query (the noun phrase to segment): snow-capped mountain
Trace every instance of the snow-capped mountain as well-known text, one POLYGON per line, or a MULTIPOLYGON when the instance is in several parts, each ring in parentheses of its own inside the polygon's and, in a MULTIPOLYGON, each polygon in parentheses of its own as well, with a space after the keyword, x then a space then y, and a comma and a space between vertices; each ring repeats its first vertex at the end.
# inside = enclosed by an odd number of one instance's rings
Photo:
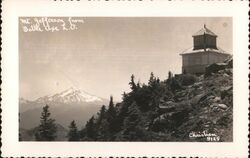
POLYGON ((49 105, 51 114, 55 121, 65 127, 69 127, 70 121, 74 120, 81 125, 85 124, 88 119, 95 114, 96 114, 102 105, 108 105, 108 100, 96 96, 75 88, 71 87, 71 88, 65 90, 61 92, 51 95, 44 96, 32 101, 29 101, 22 98, 19 99, 20 124, 20 128, 29 129, 35 127, 39 125, 40 117, 43 108, 46 104, 49 105))
POLYGON ((77 103, 89 103, 98 102, 102 102, 105 100, 101 98, 90 94, 88 93, 72 87, 68 89, 56 94, 52 95, 50 95, 38 98, 35 102, 42 103, 48 103, 52 102, 68 104, 77 103))

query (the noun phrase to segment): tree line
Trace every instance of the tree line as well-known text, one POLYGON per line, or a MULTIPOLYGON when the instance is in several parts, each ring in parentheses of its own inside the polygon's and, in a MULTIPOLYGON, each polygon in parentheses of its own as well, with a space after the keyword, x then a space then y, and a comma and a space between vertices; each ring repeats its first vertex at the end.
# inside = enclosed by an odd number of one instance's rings
MULTIPOLYGON (((69 129, 67 136, 68 141, 141 141, 158 139, 160 136, 157 132, 163 130, 160 125, 154 124, 153 120, 160 115, 158 104, 159 106, 161 99, 168 100, 174 98, 176 92, 185 86, 195 82, 195 76, 185 75, 178 77, 174 77, 173 74, 169 72, 166 80, 161 81, 157 76, 156 78, 152 72, 147 84, 141 84, 139 81, 135 83, 135 76, 132 74, 129 84, 131 91, 127 93, 123 92, 122 102, 114 104, 113 98, 111 95, 108 106, 103 105, 98 112, 90 118, 82 129, 78 129, 75 121, 73 120, 68 127, 69 129)), ((40 119, 40 124, 35 133, 35 137, 37 141, 52 141, 56 139, 56 135, 57 129, 55 120, 51 118, 48 104, 43 109, 40 119)))

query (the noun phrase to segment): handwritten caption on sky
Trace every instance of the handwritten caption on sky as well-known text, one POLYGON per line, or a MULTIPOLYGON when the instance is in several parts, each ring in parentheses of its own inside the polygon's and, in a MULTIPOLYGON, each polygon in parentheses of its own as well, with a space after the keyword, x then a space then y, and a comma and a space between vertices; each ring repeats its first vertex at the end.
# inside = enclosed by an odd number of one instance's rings
POLYGON ((20 18, 21 28, 23 32, 51 32, 66 31, 70 31, 77 30, 79 26, 80 25, 84 23, 84 20, 81 18, 76 18, 70 17, 66 18, 54 17, 33 17, 31 18, 20 18))

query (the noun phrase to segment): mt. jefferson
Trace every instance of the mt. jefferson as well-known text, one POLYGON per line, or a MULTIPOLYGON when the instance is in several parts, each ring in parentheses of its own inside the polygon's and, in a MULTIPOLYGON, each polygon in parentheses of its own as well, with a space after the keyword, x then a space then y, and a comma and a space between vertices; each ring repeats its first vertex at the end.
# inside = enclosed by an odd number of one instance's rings
MULTIPOLYGON (((86 122, 89 117, 96 113, 102 105, 107 105, 108 100, 90 94, 84 91, 72 87, 61 92, 51 95, 47 95, 39 98, 33 101, 30 101, 23 98, 19 98, 20 125, 20 128, 26 129, 30 129, 36 127, 39 123, 40 117, 42 110, 42 106, 49 105, 52 116, 56 121, 56 122, 60 124, 64 127, 68 127, 70 122, 74 120, 78 123, 82 123, 86 122)), ((85 124, 78 124, 78 126, 82 126, 85 124)))
POLYGON ((75 103, 86 103, 101 102, 106 100, 99 97, 92 95, 88 93, 72 87, 68 89, 59 93, 52 95, 41 97, 36 100, 36 102, 41 103, 51 103, 49 102, 60 103, 70 104, 75 103))

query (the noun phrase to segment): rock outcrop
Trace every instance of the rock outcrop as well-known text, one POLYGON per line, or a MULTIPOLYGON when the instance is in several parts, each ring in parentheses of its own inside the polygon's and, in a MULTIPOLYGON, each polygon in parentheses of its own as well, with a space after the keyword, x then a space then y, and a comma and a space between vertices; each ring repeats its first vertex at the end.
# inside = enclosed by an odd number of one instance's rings
POLYGON ((204 131, 211 134, 212 133, 219 137, 219 141, 232 141, 233 137, 232 129, 233 125, 233 114, 232 71, 232 58, 223 63, 217 64, 213 64, 207 67, 205 74, 200 76, 197 81, 193 84, 185 87, 175 93, 175 101, 168 101, 160 103, 159 108, 162 114, 153 120, 153 126, 157 126, 159 125, 163 128, 172 130, 171 133, 172 139, 173 137, 178 141, 207 141, 207 137, 194 137, 190 138, 190 133, 204 132, 204 131), (174 116, 180 114, 181 112, 182 122, 178 124, 173 124, 174 128, 170 128, 167 126, 170 122, 174 122, 176 121, 174 116))

